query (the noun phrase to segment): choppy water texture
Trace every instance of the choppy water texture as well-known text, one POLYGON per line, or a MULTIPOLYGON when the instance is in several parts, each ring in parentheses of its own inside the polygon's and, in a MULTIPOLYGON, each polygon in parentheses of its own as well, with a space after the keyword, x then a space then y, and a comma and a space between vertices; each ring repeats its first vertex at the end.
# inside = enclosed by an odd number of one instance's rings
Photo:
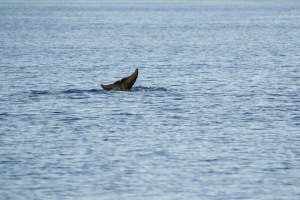
POLYGON ((299 2, 128 2, 117 3, 101 2, 46 2, 42 3, 0 2, 0 195, 0 200, 47 199, 188 199, 237 199, 300 200, 300 6, 299 2), (109 84, 132 73, 139 68, 139 77, 133 88, 133 92, 103 91, 99 84, 109 84))

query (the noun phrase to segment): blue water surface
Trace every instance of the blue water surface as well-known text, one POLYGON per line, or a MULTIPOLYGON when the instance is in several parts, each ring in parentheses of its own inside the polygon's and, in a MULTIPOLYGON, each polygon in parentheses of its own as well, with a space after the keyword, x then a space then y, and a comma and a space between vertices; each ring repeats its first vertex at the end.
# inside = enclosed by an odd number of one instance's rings
POLYGON ((73 2, 7 2, 0 3, 0 200, 75 199, 79 200, 112 199, 199 199, 212 200, 245 199, 268 200, 300 200, 300 3, 296 1, 288 2, 73 2), (139 68, 139 76, 131 92, 113 91, 104 91, 99 84, 110 84, 132 73, 139 68))

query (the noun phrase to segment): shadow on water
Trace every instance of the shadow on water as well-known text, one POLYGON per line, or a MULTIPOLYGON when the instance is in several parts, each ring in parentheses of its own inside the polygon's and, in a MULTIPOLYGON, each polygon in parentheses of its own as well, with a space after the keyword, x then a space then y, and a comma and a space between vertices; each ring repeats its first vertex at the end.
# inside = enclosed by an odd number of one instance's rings
POLYGON ((97 93, 103 91, 100 89, 93 89, 89 90, 77 89, 71 89, 67 90, 55 92, 53 92, 46 90, 31 90, 31 94, 34 95, 41 95, 58 94, 74 94, 91 93, 97 93))
MULTIPOLYGON (((61 94, 83 94, 98 93, 113 92, 117 92, 115 91, 106 91, 102 89, 87 89, 89 90, 83 89, 67 89, 69 90, 57 91, 59 92, 44 90, 31 90, 30 94, 35 96, 42 95, 61 94)), ((139 87, 134 87, 129 91, 132 92, 144 92, 161 91, 167 91, 167 89, 163 87, 145 87, 137 86, 139 87)), ((118 92, 120 92, 119 90, 118 92)))

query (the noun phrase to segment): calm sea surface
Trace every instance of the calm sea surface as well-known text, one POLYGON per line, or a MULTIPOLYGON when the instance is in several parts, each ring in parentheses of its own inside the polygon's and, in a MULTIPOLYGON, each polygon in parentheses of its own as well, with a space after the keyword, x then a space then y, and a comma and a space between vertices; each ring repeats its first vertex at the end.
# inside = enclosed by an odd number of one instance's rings
POLYGON ((188 199, 221 200, 244 199, 267 200, 300 200, 300 2, 62 2, 0 2, 0 200, 34 200, 55 199, 59 200, 142 199, 188 199), (137 67, 140 74, 131 92, 104 91, 99 84, 109 84, 133 73, 137 67))

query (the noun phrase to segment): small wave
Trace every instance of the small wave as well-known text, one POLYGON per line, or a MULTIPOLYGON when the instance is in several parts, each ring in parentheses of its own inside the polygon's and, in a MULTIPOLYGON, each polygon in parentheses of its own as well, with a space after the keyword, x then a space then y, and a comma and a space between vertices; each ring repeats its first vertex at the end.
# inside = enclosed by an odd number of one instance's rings
POLYGON ((102 91, 99 89, 92 89, 88 90, 76 89, 68 89, 70 90, 66 90, 61 93, 70 94, 86 93, 96 93, 102 91))
POLYGON ((85 99, 89 98, 89 97, 91 93, 95 94, 96 93, 100 93, 101 90, 99 89, 92 89, 88 90, 82 89, 68 89, 70 90, 66 90, 59 93, 63 94, 66 97, 72 99, 85 99))
POLYGON ((4 113, 0 113, 0 116, 9 116, 10 114, 6 112, 2 112, 4 113))
POLYGON ((129 116, 134 115, 136 114, 128 113, 117 113, 113 115, 122 115, 129 116))
MULTIPOLYGON (((96 93, 100 93, 106 90, 100 89, 67 89, 69 90, 57 91, 37 90, 31 90, 31 92, 29 92, 33 95, 39 95, 56 94, 79 94, 96 93)), ((134 87, 129 91, 134 92, 143 92, 160 91, 167 91, 167 89, 163 87, 157 87, 153 86, 149 87, 141 87, 137 86, 139 87, 134 87)))
POLYGON ((8 119, 7 118, 8 116, 9 118, 10 114, 6 112, 2 112, 4 113, 0 113, 0 121, 8 119))
POLYGON ((59 120, 61 121, 68 122, 72 122, 80 120, 82 120, 82 118, 74 117, 67 117, 59 120))
POLYGON ((167 89, 163 87, 158 87, 153 86, 149 87, 134 87, 133 86, 132 91, 136 92, 141 91, 141 92, 156 91, 167 91, 167 89))
POLYGON ((31 94, 37 94, 35 95, 45 94, 49 94, 50 92, 49 91, 39 90, 31 90, 31 94))
POLYGON ((31 90, 31 92, 29 93, 36 95, 53 94, 60 94, 58 93, 65 94, 74 94, 91 93, 96 93, 101 92, 101 89, 92 89, 88 90, 76 89, 67 89, 69 90, 59 91, 52 91, 52 92, 45 90, 31 90))

